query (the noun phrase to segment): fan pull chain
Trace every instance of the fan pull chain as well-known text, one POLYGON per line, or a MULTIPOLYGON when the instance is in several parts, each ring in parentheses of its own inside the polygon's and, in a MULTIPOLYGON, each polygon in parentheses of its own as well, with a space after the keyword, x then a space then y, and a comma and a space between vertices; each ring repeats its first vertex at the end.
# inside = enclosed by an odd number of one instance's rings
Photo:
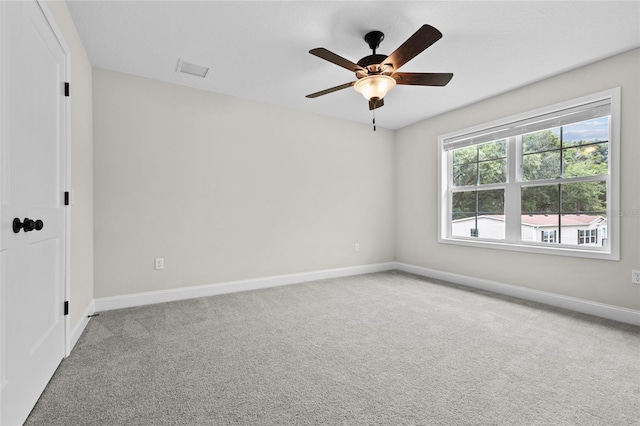
POLYGON ((373 111, 373 130, 375 133, 376 129, 375 116, 375 108, 373 111))

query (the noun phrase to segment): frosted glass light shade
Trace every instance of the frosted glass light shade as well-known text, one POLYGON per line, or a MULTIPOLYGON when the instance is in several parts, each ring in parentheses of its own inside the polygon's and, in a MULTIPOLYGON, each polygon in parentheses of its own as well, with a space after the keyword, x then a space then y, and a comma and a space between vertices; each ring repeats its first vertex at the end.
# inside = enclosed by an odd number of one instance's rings
POLYGON ((371 75, 359 79, 354 85, 355 90, 362 94, 368 101, 374 98, 381 99, 385 96, 388 91, 395 87, 396 83, 395 79, 389 76, 383 75, 371 75))

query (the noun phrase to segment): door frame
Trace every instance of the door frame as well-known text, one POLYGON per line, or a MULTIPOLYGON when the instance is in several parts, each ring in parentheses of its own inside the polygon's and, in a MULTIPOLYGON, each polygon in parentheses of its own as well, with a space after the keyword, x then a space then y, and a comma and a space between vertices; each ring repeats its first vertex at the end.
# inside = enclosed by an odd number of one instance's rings
MULTIPOLYGON (((71 251, 70 247, 71 239, 71 206, 72 202, 71 179, 71 106, 70 96, 65 98, 63 110, 64 118, 62 121, 61 135, 61 144, 63 151, 61 156, 62 172, 64 179, 61 186, 63 190, 69 194, 67 199, 69 205, 63 207, 64 223, 64 235, 63 235, 65 251, 63 264, 64 276, 64 300, 71 304, 71 281, 70 277, 71 273, 71 251)), ((64 53, 65 57, 64 81, 71 83, 71 52, 49 8, 47 0, 36 0, 39 6, 48 22, 64 53)), ((70 307, 68 313, 64 317, 65 339, 65 357, 69 356, 72 349, 70 316, 70 307)))
MULTIPOLYGON (((63 265, 64 271, 64 287, 65 299, 71 306, 71 281, 70 277, 71 273, 71 251, 70 247, 71 239, 71 207, 72 201, 71 192, 71 110, 70 106, 71 102, 71 97, 65 97, 63 112, 65 117, 62 121, 62 130, 61 145, 63 149, 61 161, 63 170, 64 181, 61 186, 69 195, 68 200, 70 204, 63 208, 64 221, 65 227, 63 236, 65 249, 63 265)), ((70 84, 71 82, 71 52, 48 6, 47 0, 36 0, 49 24, 53 32, 64 52, 65 60, 64 80, 70 84)), ((69 356, 72 349, 70 316, 70 307, 69 312, 64 318, 65 334, 65 357, 69 356)))
MULTIPOLYGON (((63 181, 61 185, 62 191, 70 191, 71 173, 70 175, 71 155, 70 149, 71 133, 70 98, 66 97, 61 111, 64 116, 61 122, 61 164, 63 181)), ((64 81, 71 82, 71 57, 70 50, 49 8, 46 0, 33 0, 39 7, 52 30, 65 55, 63 75, 64 81)), ((64 227, 63 237, 64 245, 64 258, 61 265, 64 273, 64 300, 70 302, 70 265, 70 236, 71 214, 69 206, 63 207, 64 227)), ((71 350, 70 315, 64 315, 64 337, 65 357, 69 355, 71 350)), ((7 139, 6 124, 6 114, 4 108, 6 104, 2 101, 0 105, 0 143, 4 143, 7 139)), ((0 366, 3 365, 4 348, 3 339, 0 337, 0 366)), ((6 52, 3 34, 0 30, 0 52, 6 52)), ((0 7, 0 26, 4 16, 3 7, 0 7)), ((0 67, 0 82, 4 77, 5 70, 0 67)), ((5 99, 0 83, 0 101, 5 99)), ((0 172, 2 171, 4 159, 0 157, 0 172)), ((3 186, 2 173, 0 173, 0 188, 3 186)), ((3 235, 3 230, 0 226, 0 239, 3 235)), ((0 280, 3 274, 0 270, 0 280)), ((0 318, 4 313, 0 311, 0 318)))

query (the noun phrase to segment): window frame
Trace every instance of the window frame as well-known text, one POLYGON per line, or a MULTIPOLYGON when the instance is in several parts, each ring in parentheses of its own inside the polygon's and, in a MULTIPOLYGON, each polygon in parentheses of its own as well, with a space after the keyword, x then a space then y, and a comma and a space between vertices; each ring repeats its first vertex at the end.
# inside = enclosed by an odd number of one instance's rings
MULTIPOLYGON (((618 87, 515 115, 438 136, 438 153, 440 157, 438 163, 438 243, 558 255, 619 261, 620 257, 620 217, 614 213, 619 212, 620 142, 620 88, 618 87), (521 178, 519 165, 522 152, 521 135, 507 137, 507 183, 481 185, 482 189, 505 188, 505 240, 499 240, 457 236, 453 236, 451 230, 452 217, 451 192, 465 190, 465 188, 453 187, 451 168, 452 160, 452 150, 445 149, 445 141, 456 139, 460 140, 492 129, 505 128, 536 117, 557 114, 563 111, 606 100, 610 106, 608 153, 609 170, 607 175, 602 175, 572 178, 561 178, 530 181, 519 181, 517 185, 509 184, 521 178), (520 235, 521 220, 508 219, 521 217, 521 188, 554 183, 563 184, 584 181, 604 181, 606 186, 607 200, 607 228, 608 243, 606 247, 578 245, 573 246, 529 241, 523 241, 520 235)), ((496 140, 506 138, 499 136, 496 140)), ((468 185, 467 190, 473 188, 468 185)), ((466 146, 476 145, 472 143, 466 146)))

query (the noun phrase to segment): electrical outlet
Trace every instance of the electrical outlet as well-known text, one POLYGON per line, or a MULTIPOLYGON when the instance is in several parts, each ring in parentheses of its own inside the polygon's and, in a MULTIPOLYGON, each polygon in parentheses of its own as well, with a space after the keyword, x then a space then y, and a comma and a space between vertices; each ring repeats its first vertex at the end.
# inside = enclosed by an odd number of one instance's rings
POLYGON ((640 284, 640 270, 632 270, 632 273, 631 282, 635 284, 640 284))
POLYGON ((164 259, 162 258, 156 258, 155 261, 155 270, 163 270, 164 268, 164 259))
POLYGON ((360 245, 359 243, 355 243, 354 250, 355 252, 359 252, 360 250, 360 245))

